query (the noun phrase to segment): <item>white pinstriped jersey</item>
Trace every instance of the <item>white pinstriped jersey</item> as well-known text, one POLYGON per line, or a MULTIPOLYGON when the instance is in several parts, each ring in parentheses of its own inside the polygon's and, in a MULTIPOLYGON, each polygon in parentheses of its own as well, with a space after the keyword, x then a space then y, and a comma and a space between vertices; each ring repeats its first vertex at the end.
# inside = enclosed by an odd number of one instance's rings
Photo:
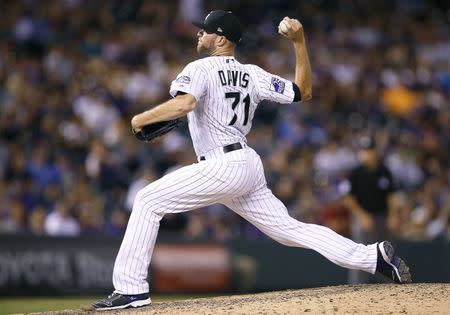
POLYGON ((197 60, 188 64, 172 83, 170 89, 170 95, 175 96, 178 91, 192 94, 197 100, 196 108, 188 114, 188 122, 195 152, 200 156, 213 149, 237 142, 246 142, 246 136, 251 129, 253 117, 258 104, 263 100, 269 100, 281 103, 292 103, 294 98, 293 82, 269 73, 255 65, 239 63, 233 56, 214 56, 197 60))
POLYGON ((113 280, 115 292, 122 294, 140 294, 149 292, 148 271, 161 220, 165 214, 175 214, 209 206, 216 203, 223 204, 253 224, 261 231, 282 244, 313 249, 340 266, 375 273, 377 261, 377 244, 364 245, 356 243, 323 226, 303 223, 289 216, 287 208, 268 188, 264 174, 263 164, 259 155, 251 148, 245 145, 240 149, 226 152, 217 148, 238 142, 245 142, 245 136, 250 130, 254 113, 258 103, 265 99, 283 103, 291 103, 294 98, 293 86, 291 82, 269 73, 254 65, 242 65, 232 57, 209 57, 188 64, 172 84, 170 91, 173 96, 179 91, 192 94, 197 100, 196 109, 188 114, 189 126, 195 150, 198 156, 205 156, 196 163, 182 167, 149 184, 138 192, 122 243, 114 265, 113 280))

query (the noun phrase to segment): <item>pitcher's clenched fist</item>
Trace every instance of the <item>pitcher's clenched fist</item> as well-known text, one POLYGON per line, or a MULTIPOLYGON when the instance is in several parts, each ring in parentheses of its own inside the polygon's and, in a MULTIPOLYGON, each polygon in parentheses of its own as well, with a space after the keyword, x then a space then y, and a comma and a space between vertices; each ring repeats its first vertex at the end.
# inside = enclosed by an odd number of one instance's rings
POLYGON ((286 17, 279 23, 278 30, 279 34, 280 34, 292 40, 302 40, 303 38, 303 25, 296 19, 292 19, 288 17, 286 17))

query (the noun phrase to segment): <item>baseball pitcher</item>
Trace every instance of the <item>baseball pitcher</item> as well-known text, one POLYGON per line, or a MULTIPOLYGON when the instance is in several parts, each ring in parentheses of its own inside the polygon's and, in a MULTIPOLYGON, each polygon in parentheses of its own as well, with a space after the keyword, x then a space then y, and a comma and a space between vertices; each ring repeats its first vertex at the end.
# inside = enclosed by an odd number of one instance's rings
POLYGON ((240 63, 234 56, 235 48, 242 36, 242 29, 236 16, 231 12, 216 10, 208 14, 204 21, 193 24, 201 29, 198 33, 197 52, 209 55, 187 65, 171 84, 170 93, 173 98, 152 109, 137 115, 132 119, 132 129, 139 139, 148 141, 153 138, 153 130, 157 130, 156 135, 163 134, 176 126, 178 118, 187 115, 189 129, 198 162, 179 169, 150 184, 138 192, 124 237, 115 262, 113 275, 114 293, 93 304, 93 308, 102 310, 144 306, 151 303, 147 275, 161 219, 165 214, 183 212, 217 203, 222 203, 253 224, 270 237, 284 245, 313 249, 339 266, 373 273, 377 271, 399 283, 412 282, 409 270, 404 261, 395 255, 392 245, 387 241, 368 245, 358 244, 323 226, 302 223, 289 216, 287 209, 267 186, 262 163, 259 155, 246 144, 246 135, 250 131, 255 111, 261 101, 268 100, 284 104, 301 101, 308 101, 312 96, 311 71, 302 24, 296 19, 285 17, 279 24, 279 33, 293 42, 296 62, 294 83, 254 65, 240 63))

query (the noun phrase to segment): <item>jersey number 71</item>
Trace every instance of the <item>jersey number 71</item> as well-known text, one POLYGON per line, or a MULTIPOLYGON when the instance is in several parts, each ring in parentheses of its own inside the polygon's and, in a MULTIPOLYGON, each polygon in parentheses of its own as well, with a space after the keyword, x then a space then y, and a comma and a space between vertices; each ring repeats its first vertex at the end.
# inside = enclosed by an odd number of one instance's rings
MULTIPOLYGON (((231 105, 234 112, 236 108, 240 101, 240 95, 242 95, 238 92, 229 92, 225 93, 225 98, 232 98, 233 100, 232 104, 231 105)), ((244 98, 243 100, 244 106, 244 120, 243 125, 245 126, 248 122, 249 111, 250 105, 250 98, 248 93, 244 98)), ((234 125, 236 122, 238 117, 236 113, 235 111, 232 119, 228 125, 234 125)))

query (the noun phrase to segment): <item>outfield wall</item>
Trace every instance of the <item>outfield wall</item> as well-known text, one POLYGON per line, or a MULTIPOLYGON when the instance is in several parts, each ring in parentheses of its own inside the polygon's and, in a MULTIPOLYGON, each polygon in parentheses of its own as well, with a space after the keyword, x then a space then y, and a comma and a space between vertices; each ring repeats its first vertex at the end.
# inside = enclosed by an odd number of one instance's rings
MULTIPOLYGON (((272 241, 247 241, 241 240, 224 243, 188 242, 160 238, 155 249, 150 275, 152 292, 159 293, 232 292, 247 292, 323 286, 347 283, 347 270, 336 266, 318 254, 310 250, 291 248, 280 245, 272 241)), ((0 239, 0 296, 55 295, 91 295, 104 294, 113 290, 111 280, 114 259, 120 244, 120 239, 83 237, 79 238, 60 238, 2 235, 0 239)), ((411 265, 415 282, 450 282, 450 242, 397 242, 396 246, 398 251, 411 265)), ((369 282, 375 282, 380 279, 371 276, 369 282)))

